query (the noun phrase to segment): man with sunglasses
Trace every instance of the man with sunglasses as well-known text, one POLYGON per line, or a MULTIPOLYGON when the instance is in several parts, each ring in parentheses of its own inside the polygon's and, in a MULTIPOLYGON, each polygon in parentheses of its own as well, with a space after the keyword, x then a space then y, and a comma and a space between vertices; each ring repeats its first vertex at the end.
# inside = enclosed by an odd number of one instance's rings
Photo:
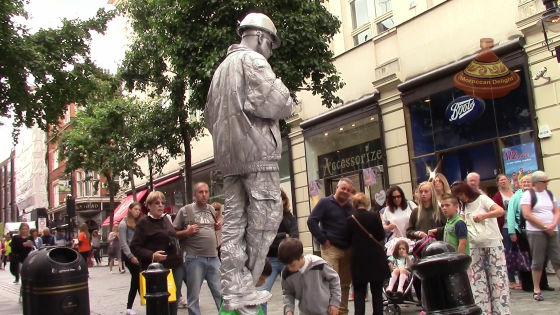
POLYGON ((213 138, 215 162, 224 175, 224 190, 225 200, 221 252, 222 256, 221 277, 223 311, 239 310, 244 314, 257 314, 257 305, 267 302, 272 295, 267 291, 257 291, 255 285, 262 272, 269 247, 276 235, 282 216, 278 162, 281 156, 281 140, 279 122, 293 113, 293 101, 287 88, 272 70, 267 60, 280 45, 275 26, 270 18, 260 13, 250 13, 241 21, 238 31, 242 42, 230 46, 225 59, 215 71, 208 94, 205 112, 205 123, 213 138))

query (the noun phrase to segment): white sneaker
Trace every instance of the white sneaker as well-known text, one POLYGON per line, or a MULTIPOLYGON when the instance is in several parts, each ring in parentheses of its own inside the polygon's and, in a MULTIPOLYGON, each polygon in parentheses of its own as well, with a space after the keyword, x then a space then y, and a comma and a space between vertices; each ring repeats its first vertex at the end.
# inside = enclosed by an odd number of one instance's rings
POLYGON ((133 309, 127 309, 126 311, 126 315, 137 315, 137 311, 136 313, 133 309))
POLYGON ((187 302, 184 297, 181 297, 178 302, 177 307, 179 309, 186 309, 188 306, 187 302))
POLYGON ((229 311, 241 309, 246 306, 253 306, 263 304, 269 301, 272 295, 269 291, 264 290, 262 291, 254 291, 253 293, 245 295, 225 295, 223 298, 223 310, 229 311))

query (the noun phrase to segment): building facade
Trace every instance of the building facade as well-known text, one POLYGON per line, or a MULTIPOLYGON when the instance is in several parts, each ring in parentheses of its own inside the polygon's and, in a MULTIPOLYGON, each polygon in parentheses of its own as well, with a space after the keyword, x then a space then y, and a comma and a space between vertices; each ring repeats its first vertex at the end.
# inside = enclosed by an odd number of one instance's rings
POLYGON ((0 163, 0 222, 11 222, 18 221, 18 217, 16 196, 15 165, 15 153, 13 150, 8 158, 0 163))
MULTIPOLYGON (((409 198, 417 185, 428 178, 430 171, 443 172, 451 181, 464 179, 467 173, 474 171, 481 174, 482 186, 489 194, 496 190, 495 177, 502 172, 515 179, 539 168, 548 173, 552 191, 560 194, 560 142, 553 134, 560 129, 557 119, 560 107, 560 66, 543 44, 544 38, 538 22, 544 10, 541 0, 414 0, 406 1, 384 0, 330 0, 323 2, 327 9, 341 20, 343 26, 330 44, 335 56, 334 63, 346 85, 337 93, 345 102, 331 109, 322 106, 320 98, 304 91, 298 93, 301 109, 287 120, 291 131, 283 137, 284 149, 280 166, 282 186, 289 194, 298 222, 301 238, 307 251, 317 250, 306 224, 308 216, 319 199, 334 192, 338 178, 351 177, 357 189, 369 195, 375 208, 379 208, 386 202, 385 190, 391 185, 399 185, 409 198), (453 77, 481 58, 482 49, 488 49, 519 81, 506 95, 491 94, 474 100, 456 85, 453 77), (473 113, 454 118, 452 108, 466 105, 473 113), (544 78, 534 78, 544 67, 548 69, 544 78)), ((206 134, 193 143, 192 156, 193 182, 204 181, 209 183, 212 199, 220 201, 222 182, 219 170, 214 166, 211 135, 206 134)), ((170 176, 184 167, 184 161, 172 161, 159 176, 170 176)), ((172 198, 174 210, 178 207, 182 188, 179 184, 167 199, 172 198)), ((559 35, 552 35, 553 42, 559 42, 559 35)), ((147 180, 138 178, 139 185, 147 180)))

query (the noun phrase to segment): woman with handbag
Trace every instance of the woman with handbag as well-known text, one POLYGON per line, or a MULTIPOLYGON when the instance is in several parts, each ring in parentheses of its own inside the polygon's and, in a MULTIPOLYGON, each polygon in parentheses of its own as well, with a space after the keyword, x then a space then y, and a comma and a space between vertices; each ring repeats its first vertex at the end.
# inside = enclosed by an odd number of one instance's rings
POLYGON ((558 224, 560 220, 560 210, 553 195, 547 188, 549 180, 547 174, 541 171, 535 171, 531 176, 533 188, 524 192, 521 198, 521 204, 522 214, 526 221, 527 236, 531 252, 532 260, 531 268, 534 288, 533 293, 533 298, 537 301, 543 301, 540 285, 540 280, 548 256, 558 277, 560 278, 560 242, 558 238, 558 224))
POLYGON ((504 215, 505 211, 487 196, 475 191, 465 182, 456 182, 452 187, 452 193, 463 203, 465 220, 469 236, 472 261, 471 266, 473 274, 471 284, 475 303, 482 308, 483 314, 510 314, 509 303, 509 289, 507 277, 507 270, 502 241, 502 236, 496 218, 504 215))
MULTIPOLYGON (((166 268, 172 271, 182 265, 183 261, 178 244, 176 236, 176 232, 169 217, 164 214, 165 200, 165 195, 159 191, 152 191, 148 196, 146 200, 146 205, 149 210, 148 215, 141 218, 137 223, 133 239, 130 244, 131 253, 140 261, 141 270, 146 270, 149 265, 153 262, 159 262, 166 268)), ((177 315, 177 300, 175 295, 174 302, 169 303, 170 315, 177 315)))
POLYGON ((352 204, 355 210, 353 215, 348 218, 346 223, 348 239, 351 243, 351 259, 352 281, 354 289, 354 298, 355 314, 360 315, 365 313, 365 302, 367 286, 369 283, 372 295, 373 310, 374 314, 383 314, 383 300, 382 293, 384 280, 390 277, 390 272, 389 267, 386 261, 385 251, 382 242, 384 240, 385 234, 380 216, 377 212, 371 212, 367 210, 370 206, 370 200, 362 193, 358 193, 352 197, 352 204))

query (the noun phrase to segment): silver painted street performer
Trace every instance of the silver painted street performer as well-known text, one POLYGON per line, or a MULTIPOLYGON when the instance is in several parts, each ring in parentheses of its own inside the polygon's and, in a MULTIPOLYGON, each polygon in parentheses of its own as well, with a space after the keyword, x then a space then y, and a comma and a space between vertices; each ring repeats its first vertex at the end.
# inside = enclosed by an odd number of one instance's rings
POLYGON ((271 294, 267 291, 256 291, 255 284, 261 274, 269 247, 276 235, 277 229, 282 219, 278 161, 280 160, 282 144, 278 120, 289 117, 293 111, 293 101, 287 88, 275 75, 267 60, 280 45, 275 26, 269 17, 260 13, 250 13, 242 21, 238 29, 242 42, 230 46, 225 59, 215 71, 208 94, 205 112, 205 124, 213 137, 215 162, 224 175, 224 190, 225 198, 223 231, 221 275, 223 310, 238 310, 243 314, 256 314, 256 306, 270 300, 271 294))

